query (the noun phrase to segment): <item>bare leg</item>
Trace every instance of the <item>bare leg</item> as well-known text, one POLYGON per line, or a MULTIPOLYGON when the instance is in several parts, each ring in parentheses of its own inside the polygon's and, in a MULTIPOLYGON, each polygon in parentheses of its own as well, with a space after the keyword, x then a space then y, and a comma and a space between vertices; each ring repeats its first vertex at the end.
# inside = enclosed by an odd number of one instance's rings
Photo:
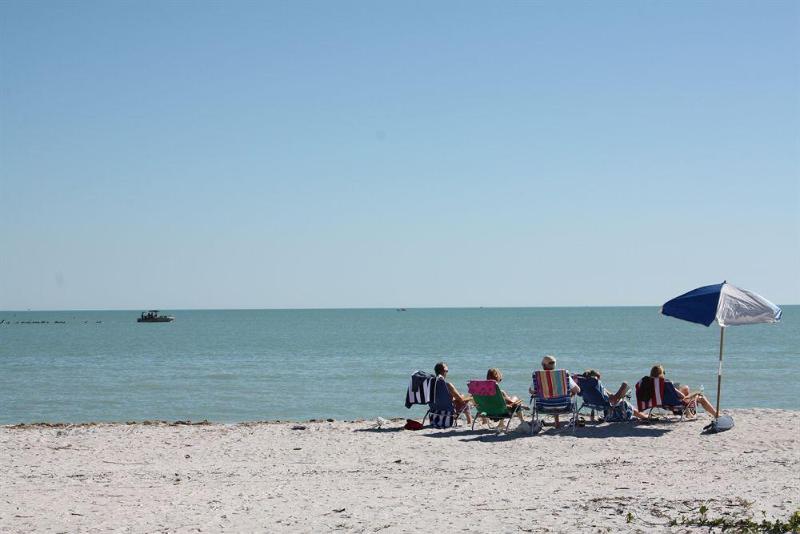
POLYGON ((618 390, 615 394, 609 396, 609 400, 610 404, 615 405, 624 397, 628 390, 628 384, 624 381, 620 386, 618 390))
POLYGON ((468 399, 463 398, 461 399, 454 399, 454 406, 456 410, 461 411, 465 414, 467 423, 471 425, 472 421, 471 411, 470 407, 470 403, 468 399))
POLYGON ((703 406, 704 410, 711 415, 716 418, 719 416, 709 401, 702 395, 698 395, 698 399, 699 403, 703 406))

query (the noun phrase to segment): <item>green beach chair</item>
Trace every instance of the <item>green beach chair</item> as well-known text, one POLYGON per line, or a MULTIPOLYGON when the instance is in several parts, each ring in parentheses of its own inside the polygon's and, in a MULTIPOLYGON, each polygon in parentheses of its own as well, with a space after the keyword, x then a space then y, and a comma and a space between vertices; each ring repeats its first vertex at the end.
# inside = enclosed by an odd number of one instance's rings
POLYGON ((472 380, 468 382, 468 391, 477 407, 477 412, 472 424, 473 430, 478 417, 485 417, 496 422, 502 422, 503 419, 508 419, 504 430, 508 431, 512 417, 516 415, 518 411, 522 409, 521 404, 510 410, 507 406, 502 394, 498 383, 493 380, 472 380))

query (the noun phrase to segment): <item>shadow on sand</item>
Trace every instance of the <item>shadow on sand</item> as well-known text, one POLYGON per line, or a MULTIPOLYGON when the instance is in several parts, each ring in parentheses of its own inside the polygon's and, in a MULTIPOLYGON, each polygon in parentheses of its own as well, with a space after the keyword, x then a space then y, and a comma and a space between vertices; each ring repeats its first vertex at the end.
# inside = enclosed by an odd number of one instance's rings
POLYGON ((483 428, 473 429, 466 427, 457 428, 446 430, 434 431, 424 434, 425 437, 434 438, 462 437, 467 436, 483 436, 488 434, 495 435, 495 431, 490 429, 483 428))
MULTIPOLYGON (((436 430, 428 427, 418 432, 420 436, 431 438, 458 438, 462 441, 497 442, 503 442, 523 438, 535 438, 541 436, 570 436, 582 439, 596 439, 638 437, 659 437, 672 431, 678 422, 659 421, 650 424, 633 422, 627 423, 602 423, 586 422, 586 426, 576 428, 574 433, 568 429, 558 429, 551 427, 547 427, 534 434, 518 431, 514 428, 507 433, 497 433, 494 429, 484 428, 471 429, 467 427, 459 427, 446 430, 436 430)), ((381 434, 391 434, 407 430, 401 426, 399 427, 365 428, 352 430, 355 432, 361 432, 381 434)), ((690 422, 684 422, 679 424, 690 424, 690 422)))
POLYGON ((614 423, 610 424, 597 424, 576 428, 574 433, 567 429, 546 428, 534 434, 513 430, 507 433, 498 433, 491 429, 462 430, 456 429, 445 431, 426 433, 425 437, 438 438, 456 437, 465 442, 473 441, 490 443, 495 442, 505 442, 518 439, 528 438, 532 439, 543 436, 559 436, 572 437, 584 439, 589 438, 598 439, 632 437, 658 437, 664 435, 673 430, 671 426, 640 424, 614 423))
POLYGON ((387 427, 359 429, 354 429, 353 432, 358 432, 379 433, 379 434, 386 433, 394 433, 403 431, 407 430, 401 426, 399 427, 387 427))
POLYGON ((608 424, 589 425, 577 428, 574 434, 575 438, 592 438, 597 439, 631 437, 658 437, 664 435, 673 430, 671 426, 631 423, 606 423, 608 424))

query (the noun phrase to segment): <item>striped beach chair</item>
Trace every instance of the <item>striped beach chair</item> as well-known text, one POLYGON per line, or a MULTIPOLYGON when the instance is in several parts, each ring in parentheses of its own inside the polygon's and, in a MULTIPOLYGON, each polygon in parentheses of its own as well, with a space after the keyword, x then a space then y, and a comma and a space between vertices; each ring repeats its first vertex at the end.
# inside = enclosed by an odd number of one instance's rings
POLYGON ((673 383, 665 378, 654 378, 647 376, 641 379, 636 385, 637 408, 642 413, 647 412, 650 419, 654 417, 654 410, 664 410, 679 416, 681 421, 688 417, 693 417, 696 413, 696 398, 685 403, 681 400, 673 383))
POLYGON ((460 411, 455 408, 445 379, 441 376, 437 376, 436 378, 431 380, 432 384, 431 400, 429 404, 429 408, 422 421, 423 425, 427 417, 433 427, 441 429, 450 428, 457 425, 460 417, 469 408, 466 406, 460 411))
POLYGON ((522 407, 520 404, 509 410, 503 397, 498 383, 493 380, 472 380, 468 382, 468 391, 477 407, 477 412, 472 425, 473 430, 479 416, 487 418, 493 421, 500 422, 507 418, 505 429, 507 432, 512 419, 522 407))
POLYGON ((570 418, 565 428, 575 428, 577 417, 577 406, 569 391, 569 371, 563 370, 541 370, 533 372, 533 382, 535 394, 531 398, 531 406, 532 416, 531 429, 533 433, 543 427, 543 417, 549 415, 569 414, 570 418))

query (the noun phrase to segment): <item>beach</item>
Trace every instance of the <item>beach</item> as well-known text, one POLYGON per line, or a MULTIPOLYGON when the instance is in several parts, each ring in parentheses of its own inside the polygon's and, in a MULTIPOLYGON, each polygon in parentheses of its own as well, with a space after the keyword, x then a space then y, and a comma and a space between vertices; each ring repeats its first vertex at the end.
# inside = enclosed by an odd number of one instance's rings
POLYGON ((133 532, 206 532, 231 531, 294 532, 344 531, 363 532, 459 531, 463 532, 672 531, 702 530, 686 523, 700 517, 720 517, 787 520, 800 506, 800 427, 796 411, 761 409, 730 410, 737 424, 732 431, 715 435, 701 433, 708 416, 685 422, 591 424, 571 432, 547 427, 536 436, 514 430, 502 435, 484 427, 412 431, 402 429, 404 420, 273 422, 222 424, 174 422, 21 425, 0 427, 0 523, 4 532, 82 532, 110 530, 133 532))

